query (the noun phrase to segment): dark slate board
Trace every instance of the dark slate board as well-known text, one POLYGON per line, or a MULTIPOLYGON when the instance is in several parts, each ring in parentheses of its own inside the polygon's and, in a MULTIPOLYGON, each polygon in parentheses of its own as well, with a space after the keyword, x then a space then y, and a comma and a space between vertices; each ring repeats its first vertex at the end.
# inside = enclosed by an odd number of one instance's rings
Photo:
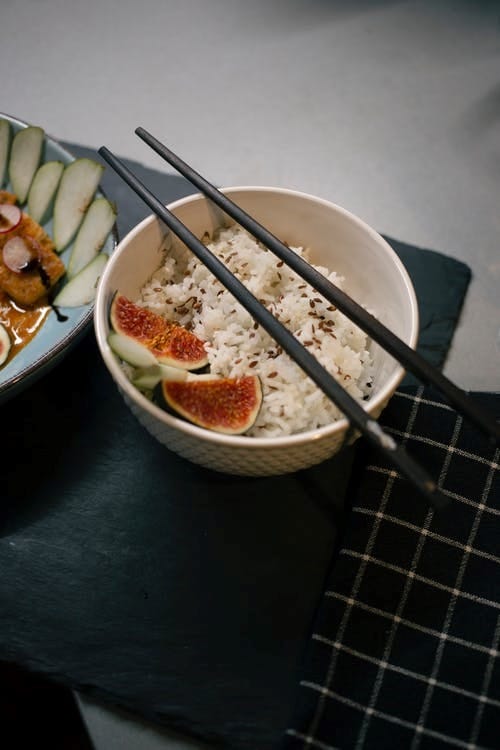
MULTIPOLYGON (((354 452, 352 448, 318 467, 280 478, 250 479, 225 476, 196 467, 165 450, 139 426, 116 392, 99 357, 92 330, 58 367, 0 409, 7 434, 0 459, 2 498, 0 510, 0 659, 16 662, 107 703, 128 709, 147 719, 235 750, 266 750, 275 747, 288 723, 301 667, 302 656, 332 554, 354 452)), ((448 258, 395 243, 423 297, 429 322, 420 341, 443 363, 469 281, 468 268, 448 258)), ((108 169, 104 178, 104 191, 118 204, 120 235, 149 213, 108 169)), ((166 203, 194 191, 183 179, 130 164, 166 203)), ((68 144, 74 154, 96 156, 93 151, 68 144)))
MULTIPOLYGON (((420 318, 420 329, 418 347, 421 354, 435 366, 441 369, 444 364, 471 277, 471 272, 468 266, 446 256, 431 250, 415 247, 389 237, 385 238, 397 253, 411 276, 418 302, 420 318)), ((409 372, 405 378, 403 385, 413 385, 420 382, 409 372)))

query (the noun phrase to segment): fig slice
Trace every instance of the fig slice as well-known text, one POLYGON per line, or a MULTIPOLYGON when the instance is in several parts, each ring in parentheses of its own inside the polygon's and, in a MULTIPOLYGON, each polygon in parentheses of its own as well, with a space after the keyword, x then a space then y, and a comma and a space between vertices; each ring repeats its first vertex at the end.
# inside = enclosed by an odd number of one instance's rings
POLYGON ((0 235, 11 231, 18 226, 22 218, 22 213, 19 207, 11 204, 6 203, 4 204, 0 204, 0 235))
POLYGON ((186 370, 198 370, 209 364, 203 341, 178 323, 170 321, 151 311, 134 303, 123 295, 118 292, 113 297, 110 310, 110 322, 113 329, 117 332, 136 340, 152 352, 156 358, 161 363, 186 370))
POLYGON ((244 433, 252 427, 258 415, 262 401, 262 389, 260 379, 256 374, 239 378, 200 379, 180 381, 161 380, 161 396, 167 408, 195 425, 221 433, 235 435, 244 433))

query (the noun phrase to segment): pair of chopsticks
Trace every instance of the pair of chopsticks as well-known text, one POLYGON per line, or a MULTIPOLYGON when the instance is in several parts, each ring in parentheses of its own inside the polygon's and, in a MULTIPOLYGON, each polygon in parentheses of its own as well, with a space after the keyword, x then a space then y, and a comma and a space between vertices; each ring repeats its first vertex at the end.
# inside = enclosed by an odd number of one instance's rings
MULTIPOLYGON (((233 295, 259 324, 265 329, 341 411, 348 419, 352 428, 359 430, 364 437, 385 455, 388 459, 417 489, 436 508, 443 508, 448 502, 428 473, 408 455, 403 446, 399 445, 330 374, 281 322, 277 320, 205 245, 115 156, 105 147, 100 147, 99 154, 233 295)), ((432 384, 442 392, 448 402, 496 442, 500 441, 500 426, 487 414, 483 413, 466 394, 352 299, 288 248, 282 242, 143 128, 139 126, 135 133, 203 193, 317 290, 322 295, 368 334, 405 367, 425 382, 432 384)))

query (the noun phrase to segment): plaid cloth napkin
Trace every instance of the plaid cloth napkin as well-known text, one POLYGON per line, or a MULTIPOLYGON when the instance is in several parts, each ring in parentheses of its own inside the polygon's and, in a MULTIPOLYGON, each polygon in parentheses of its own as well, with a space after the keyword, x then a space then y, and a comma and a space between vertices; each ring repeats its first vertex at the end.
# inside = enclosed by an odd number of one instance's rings
MULTIPOLYGON (((414 387, 399 391, 380 420, 439 481, 439 485, 452 502, 445 511, 433 512, 379 455, 364 447, 354 470, 355 479, 350 491, 353 507, 328 579, 314 624, 292 725, 283 744, 286 750, 313 748, 328 750, 353 748, 382 749, 500 748, 500 516, 499 451, 428 388, 414 387)), ((475 395, 499 418, 500 394, 475 395)))

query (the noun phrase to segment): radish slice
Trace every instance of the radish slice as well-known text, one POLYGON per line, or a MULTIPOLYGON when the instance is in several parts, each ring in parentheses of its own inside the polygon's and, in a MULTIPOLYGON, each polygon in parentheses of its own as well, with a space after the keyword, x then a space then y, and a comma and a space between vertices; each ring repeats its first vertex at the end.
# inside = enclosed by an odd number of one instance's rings
POLYGON ((8 332, 4 326, 0 323, 0 365, 4 364, 9 354, 11 347, 11 340, 9 336, 8 332))
POLYGON ((11 131, 11 127, 10 122, 4 119, 0 119, 0 188, 4 185, 5 180, 10 149, 11 131))
POLYGON ((86 158, 80 158, 68 165, 64 170, 55 199, 53 219, 53 229, 54 241, 57 251, 61 252, 73 239, 93 198, 104 170, 104 166, 93 160, 86 158))
POLYGON ((22 213, 18 206, 9 204, 0 204, 0 235, 12 231, 21 221, 22 217, 22 213))
POLYGON ((19 204, 23 204, 28 194, 34 175, 38 168, 41 158, 44 139, 45 134, 42 128, 35 126, 29 126, 17 132, 12 141, 9 165, 9 174, 13 192, 16 194, 19 204))
POLYGON ((48 161, 39 167, 33 179, 29 192, 27 202, 27 209, 30 216, 41 225, 50 218, 56 192, 59 185, 64 168, 63 162, 59 161, 48 161))
POLYGON ((78 231, 67 267, 67 276, 72 277, 96 256, 102 248, 115 222, 117 213, 112 204, 105 197, 95 199, 88 209, 78 231))
POLYGON ((76 307, 88 304, 94 300, 99 279, 108 257, 105 253, 101 253, 96 257, 67 283, 55 297, 54 302, 55 306, 68 307, 76 307))
POLYGON ((15 236, 7 241, 3 248, 3 260, 5 265, 13 272, 20 273, 28 267, 33 260, 33 253, 23 238, 19 236, 15 236))

